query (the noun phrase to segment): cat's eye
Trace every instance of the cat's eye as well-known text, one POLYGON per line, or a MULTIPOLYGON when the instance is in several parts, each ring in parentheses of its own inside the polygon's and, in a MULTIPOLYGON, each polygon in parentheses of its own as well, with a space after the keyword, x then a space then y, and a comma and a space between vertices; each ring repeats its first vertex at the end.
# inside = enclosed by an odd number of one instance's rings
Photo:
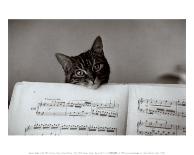
POLYGON ((75 72, 78 77, 83 77, 85 74, 86 73, 82 70, 78 70, 75 72))
POLYGON ((99 71, 100 71, 103 65, 104 64, 95 64, 93 67, 94 71, 98 72, 99 71))

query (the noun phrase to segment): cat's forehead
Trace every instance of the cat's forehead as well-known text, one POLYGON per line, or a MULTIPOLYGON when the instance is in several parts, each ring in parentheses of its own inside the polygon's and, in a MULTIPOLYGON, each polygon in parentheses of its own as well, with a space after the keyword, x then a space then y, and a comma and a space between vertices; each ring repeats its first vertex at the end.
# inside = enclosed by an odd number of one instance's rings
POLYGON ((80 68, 85 69, 83 68, 88 68, 93 65, 93 60, 91 58, 80 56, 74 56, 76 57, 72 57, 72 60, 74 68, 80 68))
POLYGON ((96 56, 91 54, 90 51, 86 51, 88 52, 81 53, 80 55, 74 57, 74 58, 77 64, 78 63, 85 63, 83 62, 87 63, 91 63, 89 62, 93 63, 97 62, 102 61, 102 57, 96 56))
POLYGON ((73 57, 73 62, 74 68, 80 68, 84 69, 88 68, 88 69, 92 68, 94 64, 99 63, 103 63, 103 62, 102 58, 96 57, 94 57, 88 54, 87 55, 85 54, 81 54, 81 55, 73 57))

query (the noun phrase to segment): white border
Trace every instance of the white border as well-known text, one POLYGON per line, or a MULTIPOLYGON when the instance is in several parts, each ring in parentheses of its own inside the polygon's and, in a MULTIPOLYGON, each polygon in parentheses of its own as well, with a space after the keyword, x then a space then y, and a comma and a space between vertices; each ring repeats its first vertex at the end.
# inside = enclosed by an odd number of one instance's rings
POLYGON ((0 119, 1 125, 0 129, 1 145, 0 154, 12 154, 26 155, 30 152, 75 152, 84 151, 88 152, 92 151, 103 152, 163 152, 167 155, 173 155, 194 154, 192 147, 193 129, 193 104, 191 100, 193 96, 192 86, 194 86, 192 79, 194 79, 193 70, 193 63, 194 59, 193 54, 193 38, 194 38, 193 34, 194 22, 192 12, 193 9, 191 1, 175 0, 163 0, 159 1, 153 0, 143 0, 129 1, 120 0, 116 1, 112 0, 99 0, 95 1, 87 0, 73 0, 69 1, 61 0, 50 1, 46 0, 36 0, 30 1, 22 0, 14 1, 8 0, 1 3, 1 9, 0 13, 1 19, 1 31, 0 35, 1 41, 1 82, 0 86, 1 102, 1 115, 0 119), (83 19, 137 19, 135 18, 146 19, 154 18, 157 19, 172 19, 176 18, 181 19, 187 19, 187 104, 187 136, 168 137, 164 136, 159 137, 157 136, 152 137, 138 136, 120 136, 116 137, 98 136, 82 136, 38 137, 8 136, 7 116, 7 101, 8 91, 7 87, 8 81, 8 35, 8 19, 15 19, 13 18, 20 19, 75 19, 79 18, 83 19))

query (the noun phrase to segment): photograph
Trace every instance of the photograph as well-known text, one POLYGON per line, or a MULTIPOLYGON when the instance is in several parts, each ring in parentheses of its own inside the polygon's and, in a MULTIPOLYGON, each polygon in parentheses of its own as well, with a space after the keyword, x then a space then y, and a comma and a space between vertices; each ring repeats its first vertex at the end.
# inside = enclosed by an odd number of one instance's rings
POLYGON ((117 136, 122 135, 127 136, 131 135, 144 136, 186 136, 186 19, 8 19, 8 136, 21 135, 19 136, 45 135, 50 136, 54 135, 58 136, 65 135, 100 135, 117 136))

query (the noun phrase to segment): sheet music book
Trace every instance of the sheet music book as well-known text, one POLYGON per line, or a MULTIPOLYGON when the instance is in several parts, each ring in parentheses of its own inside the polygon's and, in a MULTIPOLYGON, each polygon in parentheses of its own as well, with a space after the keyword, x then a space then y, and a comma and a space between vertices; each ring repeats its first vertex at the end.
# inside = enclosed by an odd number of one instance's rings
POLYGON ((64 83, 51 83, 29 82, 20 82, 15 85, 12 96, 9 109, 8 128, 8 134, 11 135, 186 135, 186 90, 185 85, 148 84, 106 84, 97 89, 89 89, 82 86, 64 83))

